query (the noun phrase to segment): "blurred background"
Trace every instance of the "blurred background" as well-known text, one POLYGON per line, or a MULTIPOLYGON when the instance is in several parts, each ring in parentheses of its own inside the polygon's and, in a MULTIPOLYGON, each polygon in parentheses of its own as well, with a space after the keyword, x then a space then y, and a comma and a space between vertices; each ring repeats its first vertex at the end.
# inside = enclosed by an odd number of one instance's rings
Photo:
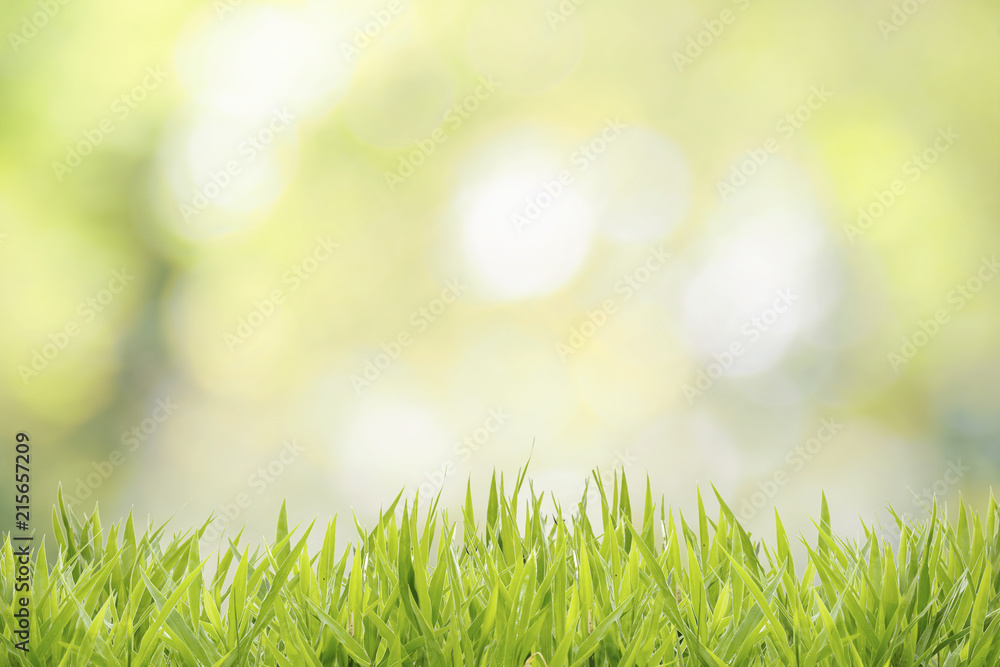
MULTIPOLYGON (((635 503, 648 473, 655 494, 688 512, 711 482, 756 532, 771 533, 775 505, 790 528, 807 530, 825 489, 838 528, 851 533, 890 504, 915 518, 932 495, 953 503, 960 494, 983 509, 1000 467, 1000 6, 987 0, 953 3, 589 0, 355 0, 164 2, 10 0, 0 7, 0 313, 0 420, 6 440, 25 430, 33 441, 35 527, 45 529, 59 483, 75 509, 90 512, 98 501, 107 524, 129 512, 186 527, 214 514, 269 536, 283 498, 294 522, 353 510, 369 526, 402 488, 459 507, 469 478, 483 504, 493 470, 511 475, 529 459, 534 487, 568 506, 580 498, 590 469, 629 474, 635 503)), ((14 490, 6 473, 0 485, 5 507, 14 490)))

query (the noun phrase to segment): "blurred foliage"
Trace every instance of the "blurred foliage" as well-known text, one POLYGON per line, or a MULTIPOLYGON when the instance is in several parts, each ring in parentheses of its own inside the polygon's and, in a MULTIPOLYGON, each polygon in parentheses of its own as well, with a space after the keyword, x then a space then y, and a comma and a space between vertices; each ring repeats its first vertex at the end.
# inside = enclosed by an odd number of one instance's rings
POLYGON ((292 496, 317 512, 352 505, 370 514, 401 484, 435 486, 455 471, 482 482, 492 468, 516 465, 531 447, 553 486, 626 450, 664 487, 684 489, 709 478, 730 494, 750 494, 831 414, 846 423, 823 464, 806 467, 774 501, 793 506, 819 484, 856 512, 910 500, 910 488, 933 485, 957 458, 973 471, 945 490, 981 496, 1000 468, 1000 281, 985 281, 971 298, 954 297, 1000 249, 1000 10, 996 3, 711 3, 491 0, 144 3, 16 0, 0 9, 0 269, 2 314, 0 412, 7 433, 27 429, 40 449, 35 499, 45 506, 60 480, 78 500, 194 517, 244 494, 266 501, 244 509, 243 518, 264 517, 279 497, 292 496), (777 289, 791 289, 799 300, 695 401, 684 392, 735 342, 749 343, 742 326, 768 308, 777 289), (303 457, 257 488, 250 477, 271 465, 289 435, 306 443, 303 457), (615 287, 629 275, 639 279, 653 247, 671 258, 629 295, 615 287), (512 417, 485 440, 459 448, 497 407, 512 417), (959 136, 924 169, 912 166, 948 127, 959 136), (730 197, 719 188, 764 150, 766 158, 730 197), (892 195, 883 213, 857 235, 859 212, 892 195), (919 346, 921 327, 943 308, 949 319, 919 346), (466 286, 454 303, 436 304, 449 280, 466 286), (105 478, 98 469, 118 449, 126 461, 105 478), (510 220, 534 204, 539 213, 524 230, 510 220), (155 419, 157 400, 180 405, 168 419, 155 419), (135 276, 116 293, 113 271, 135 276), (616 118, 625 131, 597 141, 616 118), (892 362, 909 344, 916 348, 912 361, 892 362), (142 446, 129 450, 126 437, 138 427, 142 446), (557 346, 584 341, 567 356, 557 346))

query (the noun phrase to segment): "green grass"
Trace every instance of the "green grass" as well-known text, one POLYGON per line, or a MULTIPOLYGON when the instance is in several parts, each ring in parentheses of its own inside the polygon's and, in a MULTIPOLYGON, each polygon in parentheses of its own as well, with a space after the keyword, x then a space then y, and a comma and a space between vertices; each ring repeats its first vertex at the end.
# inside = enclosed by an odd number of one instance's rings
POLYGON ((634 513, 625 478, 606 489, 594 474, 601 500, 601 526, 591 525, 582 502, 573 512, 546 516, 522 472, 509 493, 502 480, 491 485, 484 524, 476 522, 471 491, 456 523, 432 501, 429 511, 392 504, 371 529, 357 525, 358 539, 337 549, 335 518, 327 523, 319 553, 309 554, 306 541, 316 525, 290 532, 283 506, 274 542, 252 551, 236 537, 205 559, 196 539, 208 525, 167 538, 163 527, 138 537, 131 517, 105 530, 97 514, 77 520, 60 499, 52 514, 58 553, 41 548, 33 575, 31 652, 25 654, 12 647, 14 558, 9 538, 0 557, 1 662, 10 665, 350 665, 504 666, 804 665, 847 666, 923 665, 996 667, 1000 662, 1000 511, 992 495, 985 517, 962 504, 953 523, 934 506, 927 520, 916 524, 892 514, 901 537, 895 549, 869 526, 864 543, 846 541, 833 534, 824 497, 814 538, 803 540, 808 558, 793 563, 790 541, 777 517, 773 542, 760 542, 743 529, 721 497, 718 518, 710 519, 699 494, 699 512, 692 524, 654 500, 647 480, 641 512, 634 513))

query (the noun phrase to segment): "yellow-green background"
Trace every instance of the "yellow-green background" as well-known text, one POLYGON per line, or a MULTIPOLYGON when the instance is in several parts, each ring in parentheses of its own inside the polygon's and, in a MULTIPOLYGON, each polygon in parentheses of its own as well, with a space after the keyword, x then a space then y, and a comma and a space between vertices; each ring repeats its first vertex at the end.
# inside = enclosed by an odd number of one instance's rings
MULTIPOLYGON (((366 521, 404 485, 411 490, 450 463, 444 501, 457 503, 469 474, 479 489, 493 469, 515 471, 531 453, 536 487, 572 499, 590 467, 622 465, 680 506, 691 507, 695 485, 713 482, 737 507, 786 464, 785 453, 814 435, 824 417, 844 424, 835 438, 770 500, 802 527, 824 488, 843 528, 890 503, 917 515, 913 494, 944 478, 951 462, 970 469, 943 494, 982 502, 1000 467, 1000 280, 991 281, 897 374, 886 358, 1000 247, 1000 7, 996 2, 927 0, 896 32, 879 30, 894 11, 890 2, 675 2, 587 0, 554 25, 555 1, 412 0, 350 61, 341 48, 384 2, 239 2, 230 12, 210 3, 69 0, 24 44, 11 39, 44 4, 16 0, 2 3, 0 66, 0 423, 8 443, 20 429, 32 437, 35 521, 43 529, 58 481, 71 493, 165 397, 180 407, 78 507, 89 510, 96 499, 115 518, 134 506, 140 516, 194 523, 246 491, 254 502, 238 519, 263 532, 287 496, 294 519, 355 509, 366 521), (502 262, 522 241, 508 229, 470 254, 470 240, 524 202, 504 183, 537 183, 571 165, 570 156, 616 118, 629 127, 557 202, 566 209, 545 238, 545 216, 525 241, 539 250, 519 264, 502 262), (780 284, 800 295, 778 341, 762 337, 757 372, 727 375, 691 405, 681 390, 780 284), (255 177, 229 186, 232 199, 185 222, 178 205, 234 152, 232 142, 263 126, 272 106, 290 108, 296 119, 253 164, 255 177), (665 248, 671 260, 565 364, 555 351, 653 247, 665 248), (360 395, 350 383, 383 344, 412 329, 409 315, 435 298, 450 278, 469 289, 360 395), (137 278, 37 376, 25 382, 18 370, 123 266, 137 278), (168 75, 61 183, 51 165, 111 113, 115 100, 141 82, 149 66, 168 75), (737 195, 722 202, 716 184, 771 136, 780 148, 737 195), (276 287, 288 298, 248 341, 230 352, 223 337, 276 287), (908 188, 873 227, 851 243, 843 228, 898 177, 908 188), (406 182, 390 190, 383 174, 441 126, 446 138, 406 182), (961 136, 917 182, 905 180, 902 166, 948 126, 961 136), (281 276, 328 235, 340 248, 293 293, 281 276), (259 495, 247 477, 277 456, 285 438, 296 438, 305 452, 259 495), (792 138, 780 138, 774 124, 806 101, 814 85, 833 93, 792 138), (725 9, 736 18, 681 72, 674 56, 725 9), (494 407, 511 419, 466 461, 453 445, 482 425, 494 407), (444 115, 491 74, 501 85, 455 128, 444 115), (501 289, 492 289, 482 276, 499 263, 501 289)), ((13 492, 5 473, 3 507, 13 492)))

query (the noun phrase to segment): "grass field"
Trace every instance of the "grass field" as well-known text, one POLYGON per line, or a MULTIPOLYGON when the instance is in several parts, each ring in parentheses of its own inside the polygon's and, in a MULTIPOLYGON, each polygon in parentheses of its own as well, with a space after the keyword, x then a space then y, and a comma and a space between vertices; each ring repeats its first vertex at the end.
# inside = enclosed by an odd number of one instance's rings
POLYGON ((745 532, 719 494, 720 514, 711 520, 699 495, 699 512, 690 523, 653 498, 648 482, 635 507, 624 476, 609 489, 594 475, 601 501, 601 525, 591 525, 583 504, 548 517, 522 472, 512 485, 493 479, 483 522, 477 522, 470 488, 458 522, 433 501, 401 507, 399 496, 372 528, 359 525, 354 543, 336 546, 336 519, 290 531, 283 506, 273 542, 251 551, 236 534, 218 553, 201 554, 198 539, 208 524, 169 536, 164 526, 138 536, 132 517, 105 528, 97 513, 78 520, 60 499, 52 514, 57 544, 40 546, 31 579, 29 652, 17 650, 17 561, 9 535, 0 558, 1 662, 6 665, 364 665, 561 666, 756 665, 847 666, 926 665, 994 667, 1000 663, 1000 512, 992 496, 984 515, 963 504, 950 523, 935 504, 927 520, 916 524, 894 515, 899 534, 898 547, 868 527, 864 543, 843 540, 833 533, 824 497, 815 534, 803 539, 808 557, 794 563, 791 541, 776 515, 774 540, 760 540, 745 532), (310 554, 306 538, 323 529, 322 547, 310 554))

